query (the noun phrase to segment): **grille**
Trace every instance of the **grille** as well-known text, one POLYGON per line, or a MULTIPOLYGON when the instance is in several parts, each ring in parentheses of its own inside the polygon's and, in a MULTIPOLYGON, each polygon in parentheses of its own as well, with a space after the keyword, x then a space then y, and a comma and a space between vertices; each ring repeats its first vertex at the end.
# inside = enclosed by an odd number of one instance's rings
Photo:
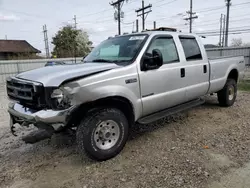
POLYGON ((39 85, 36 85, 32 83, 18 80, 17 80, 13 78, 8 80, 7 81, 7 85, 6 83, 8 97, 11 99, 16 101, 26 107, 29 107, 34 109, 38 109, 42 107, 45 101, 44 96, 44 91, 43 86, 39 85))

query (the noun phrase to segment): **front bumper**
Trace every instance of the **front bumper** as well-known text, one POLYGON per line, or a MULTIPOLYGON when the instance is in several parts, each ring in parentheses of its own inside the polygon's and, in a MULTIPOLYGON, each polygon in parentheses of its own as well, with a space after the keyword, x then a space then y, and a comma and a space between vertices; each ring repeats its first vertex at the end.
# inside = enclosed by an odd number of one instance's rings
POLYGON ((13 124, 17 123, 21 125, 28 125, 32 124, 38 127, 42 125, 48 126, 49 127, 53 127, 55 130, 59 128, 58 125, 62 126, 60 127, 66 126, 69 120, 71 114, 75 108, 74 106, 71 107, 65 110, 57 110, 59 111, 51 110, 41 110, 39 111, 28 108, 25 107, 17 103, 10 103, 9 106, 8 111, 11 117, 11 124, 13 124))

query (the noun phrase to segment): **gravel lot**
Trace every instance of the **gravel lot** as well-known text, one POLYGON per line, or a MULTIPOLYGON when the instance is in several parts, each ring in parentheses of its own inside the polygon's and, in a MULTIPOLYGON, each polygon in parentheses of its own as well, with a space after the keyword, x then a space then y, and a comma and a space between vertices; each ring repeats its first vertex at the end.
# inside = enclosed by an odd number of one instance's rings
POLYGON ((222 187, 250 187, 249 177, 250 175, 250 133, 250 93, 244 92, 239 92, 237 101, 233 107, 227 108, 222 108, 217 105, 216 96, 208 97, 205 104, 199 107, 177 115, 170 119, 165 119, 146 126, 138 125, 133 129, 130 139, 121 154, 115 158, 105 162, 96 162, 89 159, 85 156, 78 156, 75 142, 74 135, 55 135, 52 139, 43 141, 32 145, 26 144, 20 141, 20 137, 15 137, 10 134, 8 124, 9 122, 6 110, 8 102, 3 87, 0 87, 0 174, 0 187, 19 188, 66 188, 113 187, 117 188, 152 187, 172 188, 181 187, 198 188, 209 187, 213 188, 222 187))

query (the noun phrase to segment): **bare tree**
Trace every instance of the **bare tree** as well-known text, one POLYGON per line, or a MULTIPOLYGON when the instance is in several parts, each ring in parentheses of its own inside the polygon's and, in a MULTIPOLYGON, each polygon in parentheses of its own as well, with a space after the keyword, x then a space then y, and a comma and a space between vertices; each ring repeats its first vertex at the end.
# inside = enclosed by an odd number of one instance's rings
POLYGON ((231 46, 236 47, 242 46, 243 44, 242 39, 240 38, 233 38, 231 42, 231 46))
POLYGON ((246 43, 244 43, 243 46, 248 47, 250 46, 250 42, 246 43))

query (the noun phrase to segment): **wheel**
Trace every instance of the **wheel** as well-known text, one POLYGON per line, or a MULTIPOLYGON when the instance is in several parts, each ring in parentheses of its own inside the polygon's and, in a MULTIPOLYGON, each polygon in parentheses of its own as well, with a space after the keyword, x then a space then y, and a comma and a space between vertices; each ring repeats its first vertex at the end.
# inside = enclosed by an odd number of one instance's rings
POLYGON ((233 79, 228 79, 223 89, 217 93, 219 103, 221 106, 228 107, 233 105, 236 99, 237 95, 237 84, 235 80, 233 79))
POLYGON ((99 109, 87 114, 80 124, 77 129, 76 136, 77 144, 81 153, 83 152, 93 159, 101 161, 110 159, 120 153, 126 143, 128 136, 128 129, 129 131, 128 121, 124 114, 120 110, 113 108, 105 108, 103 109, 99 109))

